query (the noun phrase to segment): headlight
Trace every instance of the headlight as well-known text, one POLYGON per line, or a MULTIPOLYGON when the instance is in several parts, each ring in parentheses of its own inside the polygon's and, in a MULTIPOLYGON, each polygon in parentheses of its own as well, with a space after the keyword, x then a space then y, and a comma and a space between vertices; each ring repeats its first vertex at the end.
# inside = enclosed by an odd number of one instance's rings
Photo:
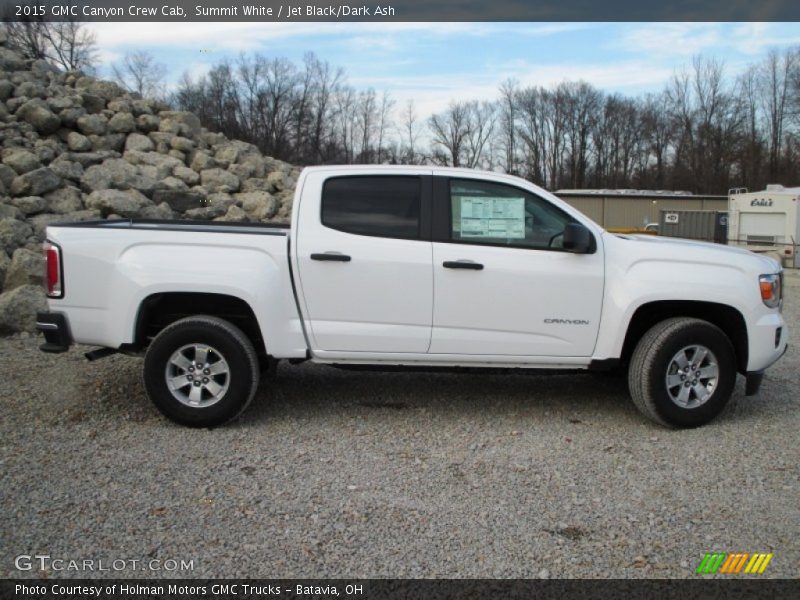
POLYGON ((782 300, 782 273, 776 274, 759 275, 759 284, 761 297, 765 305, 770 308, 776 308, 781 306, 782 300))

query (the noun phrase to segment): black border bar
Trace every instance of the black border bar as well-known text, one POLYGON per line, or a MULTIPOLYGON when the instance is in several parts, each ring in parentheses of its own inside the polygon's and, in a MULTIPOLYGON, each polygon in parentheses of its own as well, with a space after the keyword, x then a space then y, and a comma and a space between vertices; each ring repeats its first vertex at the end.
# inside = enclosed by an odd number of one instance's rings
POLYGON ((4 0, 3 18, 13 20, 40 19, 50 21, 141 22, 336 22, 515 22, 668 22, 692 21, 737 22, 800 22, 800 3, 796 0, 770 0, 763 2, 748 0, 672 0, 664 2, 649 2, 641 0, 318 0, 162 0, 4 0))
POLYGON ((585 600, 617 598, 656 598, 663 600, 770 598, 800 597, 800 579, 767 579, 760 576, 733 576, 725 578, 698 575, 684 580, 648 579, 629 580, 611 579, 604 580, 448 579, 399 580, 395 579, 268 580, 218 579, 213 580, 119 579, 34 579, 0 580, 0 597, 4 600, 76 600, 90 598, 117 600, 233 600, 281 598, 289 599, 390 600, 456 600, 476 598, 531 599, 560 600, 573 597, 585 600), (101 592, 69 593, 70 589, 101 588, 101 592), (122 593, 123 586, 135 589, 133 593, 122 593), (34 585, 45 593, 30 592, 34 585), (28 592, 19 591, 18 586, 27 586, 28 592))

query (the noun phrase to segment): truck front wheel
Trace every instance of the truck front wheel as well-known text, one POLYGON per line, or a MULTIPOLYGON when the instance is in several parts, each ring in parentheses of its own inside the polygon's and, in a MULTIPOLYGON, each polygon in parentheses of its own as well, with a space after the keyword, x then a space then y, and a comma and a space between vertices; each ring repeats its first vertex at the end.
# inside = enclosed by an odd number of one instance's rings
POLYGON ((198 315, 179 320, 164 328, 150 344, 144 360, 144 383, 148 395, 162 414, 175 422, 192 427, 215 427, 232 420, 244 411, 254 396, 258 386, 260 370, 256 352, 247 336, 237 327, 225 320, 210 316, 198 315))
POLYGON ((628 383, 633 402, 646 417, 667 427, 688 428, 700 426, 710 421, 723 410, 733 391, 736 379, 736 355, 729 339, 717 326, 699 319, 682 317, 668 319, 657 324, 643 335, 632 355, 628 375, 628 383))

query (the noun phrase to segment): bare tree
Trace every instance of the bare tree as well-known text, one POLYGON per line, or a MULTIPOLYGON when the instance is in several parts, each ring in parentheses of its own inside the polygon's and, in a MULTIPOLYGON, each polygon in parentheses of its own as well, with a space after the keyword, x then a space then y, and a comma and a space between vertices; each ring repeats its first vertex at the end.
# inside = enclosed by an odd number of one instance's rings
POLYGON ((377 146, 377 153, 376 162, 381 165, 384 144, 386 136, 391 124, 391 112, 395 103, 386 90, 382 93, 380 106, 378 110, 378 123, 377 146))
POLYGON ((158 62, 152 54, 146 51, 127 52, 120 63, 112 65, 111 69, 115 81, 129 92, 136 93, 146 98, 163 98, 165 94, 165 79, 167 71, 165 65, 158 62))
POLYGON ((508 79, 500 85, 499 118, 499 135, 501 139, 499 144, 503 152, 504 159, 502 167, 507 173, 518 174, 519 170, 517 150, 517 122, 519 83, 513 79, 508 79))
POLYGON ((795 52, 787 51, 782 54, 772 49, 759 70, 758 83, 761 90, 761 100, 765 117, 767 133, 769 174, 770 178, 777 178, 781 161, 784 139, 784 132, 789 106, 789 95, 792 77, 797 68, 797 56, 795 52))
POLYGON ((792 48, 790 57, 779 54, 729 82, 720 62, 698 56, 688 68, 676 73, 663 92, 640 97, 605 93, 584 82, 564 82, 552 87, 522 87, 512 81, 504 82, 494 103, 462 98, 424 120, 412 101, 404 106, 395 125, 391 96, 347 85, 344 72, 308 54, 300 67, 285 59, 243 55, 235 67, 224 61, 196 81, 184 76, 175 95, 178 106, 197 112, 206 127, 255 144, 266 154, 301 164, 369 162, 412 163, 429 161, 435 164, 499 169, 520 174, 547 187, 652 187, 723 193, 730 187, 745 185, 756 188, 771 180, 790 185, 800 184, 800 48, 792 48))
POLYGON ((645 187, 652 187, 663 190, 666 184, 667 156, 673 137, 673 127, 668 111, 668 101, 665 93, 655 95, 651 94, 646 97, 641 108, 642 134, 648 150, 645 164, 645 168, 650 166, 650 160, 654 161, 652 177, 646 179, 645 187))
POLYGON ((416 144, 419 134, 419 127, 418 118, 413 99, 409 99, 403 111, 403 122, 404 140, 405 148, 402 159, 406 164, 417 164, 417 159, 416 144))
POLYGON ((360 138, 360 148, 359 159, 361 162, 368 163, 372 161, 372 139, 375 132, 376 123, 378 119, 377 99, 375 90, 371 88, 358 93, 357 114, 357 122, 360 138))
POLYGON ((92 72, 97 62, 96 35, 83 24, 74 20, 55 22, 49 22, 36 17, 31 17, 25 20, 6 20, 5 24, 8 37, 8 43, 26 58, 45 60, 58 67, 67 71, 81 71, 92 72))
POLYGON ((492 103, 472 101, 452 102, 446 111, 430 118, 429 125, 433 137, 434 149, 433 157, 434 162, 460 167, 474 168, 482 162, 484 149, 494 129, 495 108, 492 103))

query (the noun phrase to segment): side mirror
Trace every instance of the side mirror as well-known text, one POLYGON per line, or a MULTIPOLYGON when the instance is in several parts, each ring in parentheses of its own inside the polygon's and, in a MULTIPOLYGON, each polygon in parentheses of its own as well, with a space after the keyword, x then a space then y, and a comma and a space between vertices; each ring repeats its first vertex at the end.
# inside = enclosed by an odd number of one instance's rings
POLYGON ((592 245, 592 235, 588 228, 581 224, 577 223, 570 223, 566 225, 563 234, 563 248, 568 251, 579 254, 590 252, 592 245))

